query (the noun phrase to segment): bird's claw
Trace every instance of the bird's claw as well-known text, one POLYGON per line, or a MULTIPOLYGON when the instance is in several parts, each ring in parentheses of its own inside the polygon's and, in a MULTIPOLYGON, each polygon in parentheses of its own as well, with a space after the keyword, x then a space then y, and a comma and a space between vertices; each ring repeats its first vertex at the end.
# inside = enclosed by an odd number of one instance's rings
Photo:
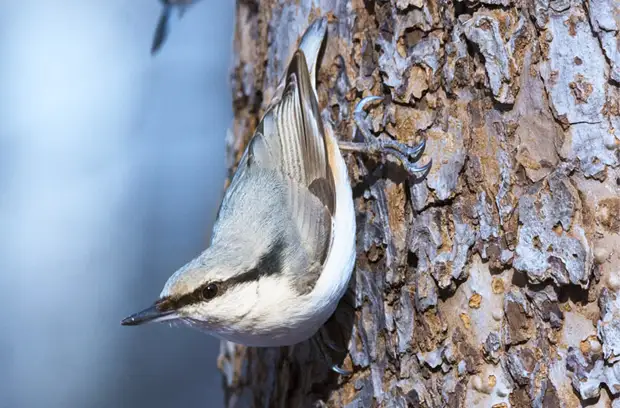
POLYGON ((338 353, 346 353, 347 351, 346 349, 341 347, 330 341, 325 341, 325 344, 332 350, 338 353))
POLYGON ((371 96, 364 97, 356 106, 353 113, 357 116, 362 115, 366 106, 367 105, 373 102, 376 102, 383 101, 384 98, 380 96, 371 96))
MULTIPOLYGON (((345 369, 334 363, 331 357, 322 346, 321 341, 317 337, 313 337, 311 341, 319 352, 320 352, 326 363, 330 366, 331 370, 339 374, 345 376, 350 376, 353 372, 345 369)), ((332 343, 323 341, 327 346, 338 353, 343 353, 347 350, 339 351, 339 347, 332 343)), ((325 340, 323 336, 321 334, 321 339, 325 340)))
POLYGON ((334 364, 334 365, 331 366, 331 369, 335 372, 343 376, 349 376, 354 373, 353 372, 349 370, 343 369, 342 367, 338 367, 340 366, 334 364))
POLYGON ((364 142, 341 142, 340 144, 343 150, 363 152, 369 154, 390 154, 398 159, 409 174, 420 173, 427 173, 430 169, 432 165, 432 160, 422 166, 418 166, 414 164, 421 158, 426 146, 426 141, 424 140, 414 146, 412 146, 389 139, 386 140, 378 139, 373 135, 365 121, 365 109, 371 104, 376 102, 383 101, 383 97, 377 96, 367 96, 360 101, 356 106, 354 110, 354 119, 356 126, 362 134, 364 138, 364 142))
POLYGON ((332 350, 338 353, 346 353, 348 350, 344 347, 340 346, 335 342, 333 340, 329 335, 329 331, 325 329, 325 326, 320 329, 320 334, 323 341, 325 345, 326 345, 332 350))
POLYGON ((397 152, 414 161, 417 161, 423 153, 425 149, 426 145, 426 141, 424 138, 421 142, 414 146, 411 146, 389 139, 387 140, 380 141, 380 143, 385 150, 391 150, 397 152))

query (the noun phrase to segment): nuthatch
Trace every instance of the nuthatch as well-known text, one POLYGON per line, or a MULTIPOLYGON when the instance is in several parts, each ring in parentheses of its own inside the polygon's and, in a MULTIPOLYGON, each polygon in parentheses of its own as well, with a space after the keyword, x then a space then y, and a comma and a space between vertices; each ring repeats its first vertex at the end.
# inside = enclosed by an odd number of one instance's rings
POLYGON ((183 16, 188 7, 200 0, 160 0, 163 7, 157 24, 152 43, 151 50, 151 54, 157 53, 167 38, 169 31, 169 27, 173 7, 178 9, 179 18, 183 16))
POLYGON ((307 29, 283 76, 273 101, 260 122, 242 157, 221 205, 214 228, 210 247, 170 277, 154 305, 123 320, 122 325, 138 325, 147 322, 177 320, 226 340, 249 346, 283 346, 296 344, 313 336, 331 316, 347 288, 355 262, 355 212, 348 172, 340 150, 374 154, 389 153, 398 158, 410 173, 426 172, 431 166, 417 167, 413 165, 424 149, 424 143, 411 147, 392 141, 377 141, 363 122, 363 106, 381 99, 376 97, 364 98, 353 113, 356 124, 367 141, 362 142, 338 142, 329 123, 323 121, 318 104, 316 89, 317 59, 327 27, 327 19, 319 18, 307 29))

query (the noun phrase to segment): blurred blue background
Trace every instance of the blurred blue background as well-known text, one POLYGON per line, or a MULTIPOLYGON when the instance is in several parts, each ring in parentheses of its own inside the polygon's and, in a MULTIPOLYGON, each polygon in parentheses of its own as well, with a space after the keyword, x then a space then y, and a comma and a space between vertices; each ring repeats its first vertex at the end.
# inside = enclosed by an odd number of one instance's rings
POLYGON ((175 23, 161 53, 152 59, 148 51, 161 5, 155 0, 24 0, 0 3, 0 305, 4 314, 0 323, 0 407, 65 407, 223 407, 222 381, 215 365, 220 341, 184 327, 171 328, 164 324, 139 327, 120 327, 120 319, 154 302, 169 275, 205 248, 223 190, 225 174, 225 135, 232 118, 228 71, 231 59, 234 1, 201 1, 175 23))

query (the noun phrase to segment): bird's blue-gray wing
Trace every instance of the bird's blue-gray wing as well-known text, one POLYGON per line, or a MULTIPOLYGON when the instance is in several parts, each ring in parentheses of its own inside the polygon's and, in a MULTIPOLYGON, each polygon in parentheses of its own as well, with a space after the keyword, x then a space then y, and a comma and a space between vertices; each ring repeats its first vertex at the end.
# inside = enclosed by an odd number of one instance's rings
POLYGON ((333 176, 329 166, 325 143, 325 136, 315 92, 312 87, 308 67, 303 52, 297 51, 293 57, 286 73, 286 80, 282 97, 267 110, 248 147, 242 171, 251 171, 252 167, 276 171, 286 183, 288 195, 288 209, 293 224, 297 229, 300 249, 305 250, 309 264, 304 272, 300 270, 296 280, 300 287, 311 288, 318 277, 329 251, 332 235, 332 216, 334 212, 336 199, 333 176))
POLYGON ((332 174, 327 160, 324 129, 314 90, 313 90, 305 57, 302 51, 296 51, 287 70, 285 86, 282 96, 278 102, 268 109, 256 131, 248 151, 250 161, 266 167, 275 168, 294 181, 307 188, 333 213, 335 206, 335 191, 332 174))

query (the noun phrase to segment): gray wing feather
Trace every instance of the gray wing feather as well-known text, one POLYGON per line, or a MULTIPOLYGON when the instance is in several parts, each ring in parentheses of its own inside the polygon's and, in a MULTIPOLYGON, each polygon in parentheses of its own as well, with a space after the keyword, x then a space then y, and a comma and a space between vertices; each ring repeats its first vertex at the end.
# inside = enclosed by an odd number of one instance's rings
MULTIPOLYGON (((313 84, 304 52, 309 52, 313 71, 326 25, 325 20, 313 24, 304 36, 299 50, 294 54, 284 78, 281 96, 276 98, 263 117, 243 156, 222 204, 214 232, 214 240, 217 245, 252 247, 251 251, 260 254, 273 249, 272 241, 284 241, 286 245, 278 247, 282 259, 283 271, 300 294, 311 291, 320 274, 331 245, 332 233, 332 218, 335 208, 335 193, 334 180, 328 164, 324 130, 313 84), (248 229, 261 231, 264 238, 261 242, 246 242, 243 238, 243 231, 248 229)), ((257 258, 253 255, 247 258, 257 258)))
POLYGON ((294 283, 301 294, 310 291, 319 275, 330 248, 332 233, 332 216, 335 209, 335 192, 333 176, 328 164, 323 127, 314 90, 310 81, 309 73, 304 54, 298 50, 293 57, 286 75, 286 85, 281 98, 266 112, 249 145, 243 171, 251 172, 253 167, 274 170, 281 175, 286 185, 288 207, 291 225, 296 227, 298 240, 296 244, 306 253, 304 267, 296 272, 294 283))
POLYGON ((332 175, 328 164, 323 125, 315 95, 309 77, 308 69, 303 52, 296 51, 288 69, 286 86, 281 99, 266 112, 248 148, 250 163, 256 163, 261 166, 278 170, 307 189, 320 200, 332 215, 335 208, 335 189, 332 175))
POLYGON ((300 42, 299 48, 304 54, 308 68, 312 89, 316 89, 316 70, 319 52, 327 29, 327 20, 324 16, 316 19, 306 31, 303 36, 300 42))

